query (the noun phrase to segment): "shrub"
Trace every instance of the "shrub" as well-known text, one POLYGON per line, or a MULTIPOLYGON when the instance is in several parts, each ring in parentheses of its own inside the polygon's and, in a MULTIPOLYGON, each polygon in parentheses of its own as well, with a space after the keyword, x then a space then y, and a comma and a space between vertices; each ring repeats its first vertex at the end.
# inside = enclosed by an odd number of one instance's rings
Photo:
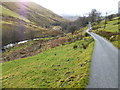
POLYGON ((58 38, 60 39, 56 39, 50 42, 50 47, 53 48, 57 46, 61 45, 67 42, 69 40, 66 38, 58 38))
POLYGON ((74 49, 78 47, 79 46, 75 45, 73 47, 74 49))
POLYGON ((82 43, 82 46, 85 50, 87 47, 88 46, 82 43))
POLYGON ((76 31, 74 30, 77 30, 77 26, 72 26, 69 28, 69 32, 71 32, 72 34, 76 31))
POLYGON ((85 33, 86 38, 87 36, 91 36, 87 33, 85 33))

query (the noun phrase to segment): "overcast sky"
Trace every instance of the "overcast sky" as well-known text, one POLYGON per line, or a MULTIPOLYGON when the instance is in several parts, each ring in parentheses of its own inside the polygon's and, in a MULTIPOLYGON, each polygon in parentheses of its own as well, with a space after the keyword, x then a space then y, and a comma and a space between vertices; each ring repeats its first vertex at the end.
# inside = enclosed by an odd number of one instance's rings
POLYGON ((96 9, 101 12, 103 13, 107 12, 110 13, 114 13, 118 12, 118 1, 120 0, 32 0, 32 1, 37 3, 43 6, 44 7, 48 8, 49 9, 58 14, 62 14, 73 15, 82 15, 80 16, 87 15, 85 14, 91 11, 91 9, 96 9))
MULTIPOLYGON (((91 11, 93 9, 95 9, 101 12, 103 13, 101 14, 105 14, 107 12, 108 14, 117 13, 118 11, 118 4, 119 0, 17 0, 18 1, 31 1, 41 5, 42 6, 52 11, 57 14, 62 15, 62 14, 69 15, 81 15, 81 16, 85 15, 91 11)), ((16 0, 2 0, 6 2, 7 1, 7 2, 12 1, 16 1, 16 0)))

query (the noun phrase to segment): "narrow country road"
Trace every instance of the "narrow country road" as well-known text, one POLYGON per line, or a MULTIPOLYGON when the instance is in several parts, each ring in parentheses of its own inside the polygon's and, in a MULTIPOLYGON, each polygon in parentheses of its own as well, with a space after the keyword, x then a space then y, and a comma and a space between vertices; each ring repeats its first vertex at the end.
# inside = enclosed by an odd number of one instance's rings
POLYGON ((90 72, 90 80, 88 85, 87 88, 118 88, 118 49, 115 47, 109 42, 100 36, 92 32, 87 32, 90 30, 88 29, 85 31, 90 34, 95 40, 94 52, 93 53, 91 65, 90 72))

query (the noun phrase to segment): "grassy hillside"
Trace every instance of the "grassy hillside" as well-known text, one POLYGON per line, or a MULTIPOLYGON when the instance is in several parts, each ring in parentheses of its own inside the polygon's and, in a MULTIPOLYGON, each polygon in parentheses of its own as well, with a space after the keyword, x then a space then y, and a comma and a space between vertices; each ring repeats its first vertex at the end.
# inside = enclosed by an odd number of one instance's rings
POLYGON ((120 42, 119 44, 120 40, 120 32, 118 28, 119 24, 120 24, 119 20, 120 18, 118 17, 114 18, 113 18, 109 20, 108 18, 107 21, 106 26, 104 29, 105 21, 105 20, 102 21, 98 24, 93 25, 93 31, 98 34, 104 37, 112 43, 114 44, 112 45, 114 45, 119 48, 120 48, 120 42))
POLYGON ((2 21, 0 21, 0 24, 2 24, 2 40, 3 46, 6 45, 10 43, 14 43, 22 40, 35 38, 40 37, 48 37, 55 36, 63 34, 63 32, 58 30, 52 30, 52 28, 47 28, 49 27, 53 24, 58 22, 61 23, 65 21, 67 21, 66 20, 55 14, 49 10, 48 10, 44 8, 43 7, 31 2, 2 2, 2 7, 0 4, 0 9, 2 9, 2 14, 1 12, 2 17, 2 21))
MULTIPOLYGON (((12 43, 20 41, 27 39, 30 39, 40 37, 50 37, 60 35, 61 35, 64 33, 61 31, 48 29, 42 28, 33 24, 29 23, 26 23, 21 21, 21 22, 10 21, 4 22, 6 21, 2 21, 2 34, 3 46, 9 44, 7 43, 12 43)), ((18 19, 12 18, 13 21, 13 19, 19 21, 18 19)))
MULTIPOLYGON (((36 55, 31 57, 23 58, 3 63, 3 88, 85 88, 88 83, 89 79, 89 73, 91 58, 93 50, 94 44, 93 40, 94 41, 92 37, 88 35, 86 35, 84 29, 80 29, 82 30, 77 31, 73 34, 69 33, 63 37, 60 37, 56 39, 50 40, 46 38, 46 40, 49 40, 40 48, 35 51, 38 51, 43 50, 41 53, 40 52, 36 55), (46 50, 44 51, 43 49, 44 49, 46 50)), ((17 51, 16 53, 24 49, 24 51, 27 51, 27 47, 23 45, 22 48, 15 47, 8 52, 7 53, 6 55, 10 54, 15 51, 17 51)), ((30 43, 26 46, 36 49, 39 45, 40 40, 37 41, 32 42, 28 42, 30 43)), ((24 55, 25 52, 21 54, 24 55)))
POLYGON ((90 44, 88 48, 89 49, 83 50, 85 49, 80 49, 80 47, 76 48, 78 49, 73 49, 73 45, 75 44, 79 46, 81 42, 79 40, 78 42, 72 43, 73 44, 57 47, 55 48, 44 52, 35 56, 23 59, 17 60, 11 62, 7 62, 3 64, 3 87, 6 88, 46 88, 50 87, 57 88, 63 87, 70 88, 72 87, 77 88, 85 88, 88 83, 89 72, 90 62, 93 47, 93 43, 90 44), (86 57, 87 56, 89 57, 86 57))
POLYGON ((31 22, 25 18, 26 17, 21 16, 18 14, 4 7, 0 5, 0 7, 2 10, 2 12, 0 12, 2 15, 12 16, 16 18, 18 18, 27 22, 31 22))
MULTIPOLYGON (((80 40, 84 37, 88 35, 85 33, 86 27, 84 28, 80 29, 82 30, 77 31, 73 34, 69 33, 66 35, 62 35, 62 37, 51 37, 43 38, 36 40, 29 41, 29 42, 17 45, 15 47, 7 49, 7 51, 2 54, 3 60, 3 61, 7 62, 5 61, 9 61, 20 58, 23 58, 35 55, 46 50, 50 48, 53 48, 60 45, 65 45, 67 43, 71 43, 77 40, 80 40)), ((83 43, 84 48, 88 45, 86 44, 84 45, 83 43)), ((52 34, 56 33, 57 32, 53 32, 52 30, 52 34)))
POLYGON ((35 3, 31 2, 2 2, 2 6, 6 8, 15 13, 19 14, 19 15, 24 17, 34 23, 40 26, 48 26, 54 23, 60 23, 64 21, 68 21, 64 19, 51 11, 35 3))

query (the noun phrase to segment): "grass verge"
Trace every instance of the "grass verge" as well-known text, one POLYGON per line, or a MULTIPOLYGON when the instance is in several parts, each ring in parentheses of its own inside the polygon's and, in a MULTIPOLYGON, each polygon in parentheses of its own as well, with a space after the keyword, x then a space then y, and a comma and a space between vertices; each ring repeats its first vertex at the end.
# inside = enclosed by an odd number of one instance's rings
POLYGON ((3 63, 3 83, 3 88, 85 88, 88 83, 89 79, 89 73, 91 58, 93 50, 94 45, 93 38, 91 37, 84 37, 82 40, 76 41, 70 44, 65 45, 61 45, 57 47, 49 49, 37 55, 30 57, 16 60, 3 63), (85 46, 86 48, 83 47, 85 46))
POLYGON ((109 41, 116 47, 120 49, 120 34, 118 26, 119 26, 120 21, 119 20, 120 18, 118 17, 115 18, 110 19, 112 20, 107 19, 106 27, 104 29, 105 23, 104 19, 103 21, 101 21, 98 25, 96 22, 95 26, 94 24, 92 29, 94 30, 92 31, 98 34, 103 37, 109 41))

